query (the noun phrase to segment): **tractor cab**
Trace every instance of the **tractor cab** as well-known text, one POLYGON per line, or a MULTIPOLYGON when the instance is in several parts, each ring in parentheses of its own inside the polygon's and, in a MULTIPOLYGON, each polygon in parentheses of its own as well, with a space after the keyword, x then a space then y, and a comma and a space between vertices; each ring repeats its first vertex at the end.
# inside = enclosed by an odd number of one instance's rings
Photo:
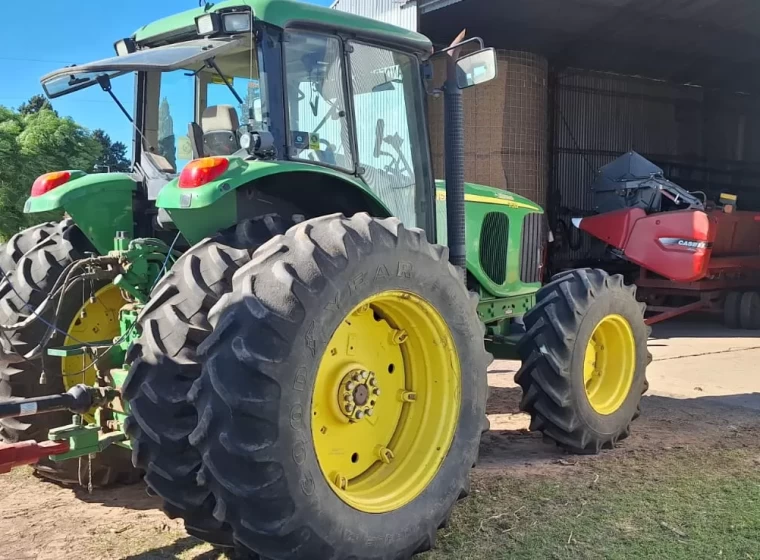
MULTIPOLYGON (((113 97, 134 125, 134 167, 149 201, 158 198, 161 190, 176 179, 190 161, 208 157, 239 158, 254 167, 262 161, 291 161, 324 168, 355 180, 392 215, 398 216, 405 224, 434 231, 434 178, 432 174, 425 110, 426 84, 423 78, 432 49, 428 40, 415 34, 389 34, 380 23, 377 29, 352 29, 350 33, 317 20, 303 26, 296 24, 281 27, 265 18, 273 6, 308 7, 279 0, 265 2, 224 2, 213 8, 182 14, 189 26, 165 31, 158 22, 115 44, 117 56, 87 64, 62 68, 41 79, 48 97, 53 98, 97 86, 113 97), (135 72, 137 84, 134 115, 130 115, 111 91, 110 81, 135 72)), ((474 85, 495 77, 495 61, 492 49, 461 60, 459 87, 474 85)))

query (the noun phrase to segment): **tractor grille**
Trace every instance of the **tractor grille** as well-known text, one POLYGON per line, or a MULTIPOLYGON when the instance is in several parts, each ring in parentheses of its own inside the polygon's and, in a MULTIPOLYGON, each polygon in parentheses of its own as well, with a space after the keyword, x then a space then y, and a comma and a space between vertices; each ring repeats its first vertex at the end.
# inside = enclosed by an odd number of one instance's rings
POLYGON ((539 213, 532 213, 526 215, 523 220, 521 252, 520 257, 520 280, 524 283, 534 283, 541 282, 541 271, 543 263, 544 219, 544 215, 539 213))
POLYGON ((506 213, 491 212, 485 215, 481 229, 479 254, 481 266, 488 277, 495 283, 501 285, 506 282, 507 260, 507 247, 509 223, 506 213))

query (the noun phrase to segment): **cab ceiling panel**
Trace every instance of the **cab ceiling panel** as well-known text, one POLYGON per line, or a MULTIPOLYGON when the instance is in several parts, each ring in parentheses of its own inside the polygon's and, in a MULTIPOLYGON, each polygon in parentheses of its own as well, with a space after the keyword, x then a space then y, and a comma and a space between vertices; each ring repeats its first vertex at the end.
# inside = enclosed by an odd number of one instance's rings
POLYGON ((681 83, 690 83, 739 91, 760 93, 760 2, 752 0, 420 0, 421 30, 439 44, 448 44, 463 27, 483 37, 487 44, 508 49, 526 50, 544 54, 557 69, 568 66, 646 76, 681 83))

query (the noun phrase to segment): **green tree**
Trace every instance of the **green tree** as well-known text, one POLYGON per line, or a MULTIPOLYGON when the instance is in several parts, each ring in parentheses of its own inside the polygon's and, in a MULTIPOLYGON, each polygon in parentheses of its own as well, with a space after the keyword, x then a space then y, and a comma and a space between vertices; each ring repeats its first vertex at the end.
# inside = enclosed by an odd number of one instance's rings
POLYGON ((169 163, 176 169, 176 144, 172 118, 170 112, 170 108, 168 100, 165 96, 161 101, 159 108, 158 148, 159 154, 166 158, 169 163))
POLYGON ((126 156, 127 148, 125 144, 121 142, 112 142, 109 135, 103 129, 96 129, 92 135, 95 140, 97 140, 101 148, 101 154, 95 165, 97 171, 104 172, 127 172, 130 168, 130 162, 126 156))
POLYGON ((45 96, 37 94, 33 96, 26 102, 21 105, 18 110, 21 115, 28 115, 36 113, 44 109, 52 111, 57 114, 53 109, 49 100, 45 96))
MULTIPOLYGON (((0 107, 0 238, 6 239, 25 227, 60 216, 60 212, 45 215, 37 214, 27 215, 23 213, 23 206, 32 184, 37 177, 47 172, 69 169, 91 170, 101 155, 101 144, 92 134, 69 118, 63 118, 53 111, 44 107, 23 113, 0 107)), ((34 105, 30 99, 26 106, 34 105)))

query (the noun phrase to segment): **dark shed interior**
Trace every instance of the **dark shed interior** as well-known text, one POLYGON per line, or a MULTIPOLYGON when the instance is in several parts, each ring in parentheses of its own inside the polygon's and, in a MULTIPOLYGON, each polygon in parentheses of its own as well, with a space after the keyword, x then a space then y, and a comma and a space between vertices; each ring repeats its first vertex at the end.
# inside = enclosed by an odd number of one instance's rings
MULTIPOLYGON (((518 88, 545 88, 546 101, 545 141, 528 145, 518 142, 500 144, 504 176, 510 176, 508 166, 520 149, 546 153, 533 159, 545 163, 547 184, 545 199, 537 200, 547 207, 554 231, 563 237, 569 216, 593 212, 590 189, 597 169, 628 150, 635 150, 662 167, 669 178, 690 190, 704 191, 714 201, 722 191, 738 195, 739 209, 760 210, 760 1, 743 0, 420 0, 420 30, 439 44, 447 44, 464 27, 504 53, 507 73, 518 77, 507 96, 514 95, 518 88), (532 73, 526 78, 517 53, 530 53, 546 59, 546 75, 532 73)), ((558 266, 598 257, 599 246, 585 238, 575 250, 563 239, 562 249, 555 254, 558 266)), ((466 117, 495 112, 488 98, 479 94, 466 117)), ((478 142, 478 130, 466 139, 478 142)), ((518 191, 508 179, 507 188, 518 191)), ((511 127, 505 118, 503 128, 511 127)))

